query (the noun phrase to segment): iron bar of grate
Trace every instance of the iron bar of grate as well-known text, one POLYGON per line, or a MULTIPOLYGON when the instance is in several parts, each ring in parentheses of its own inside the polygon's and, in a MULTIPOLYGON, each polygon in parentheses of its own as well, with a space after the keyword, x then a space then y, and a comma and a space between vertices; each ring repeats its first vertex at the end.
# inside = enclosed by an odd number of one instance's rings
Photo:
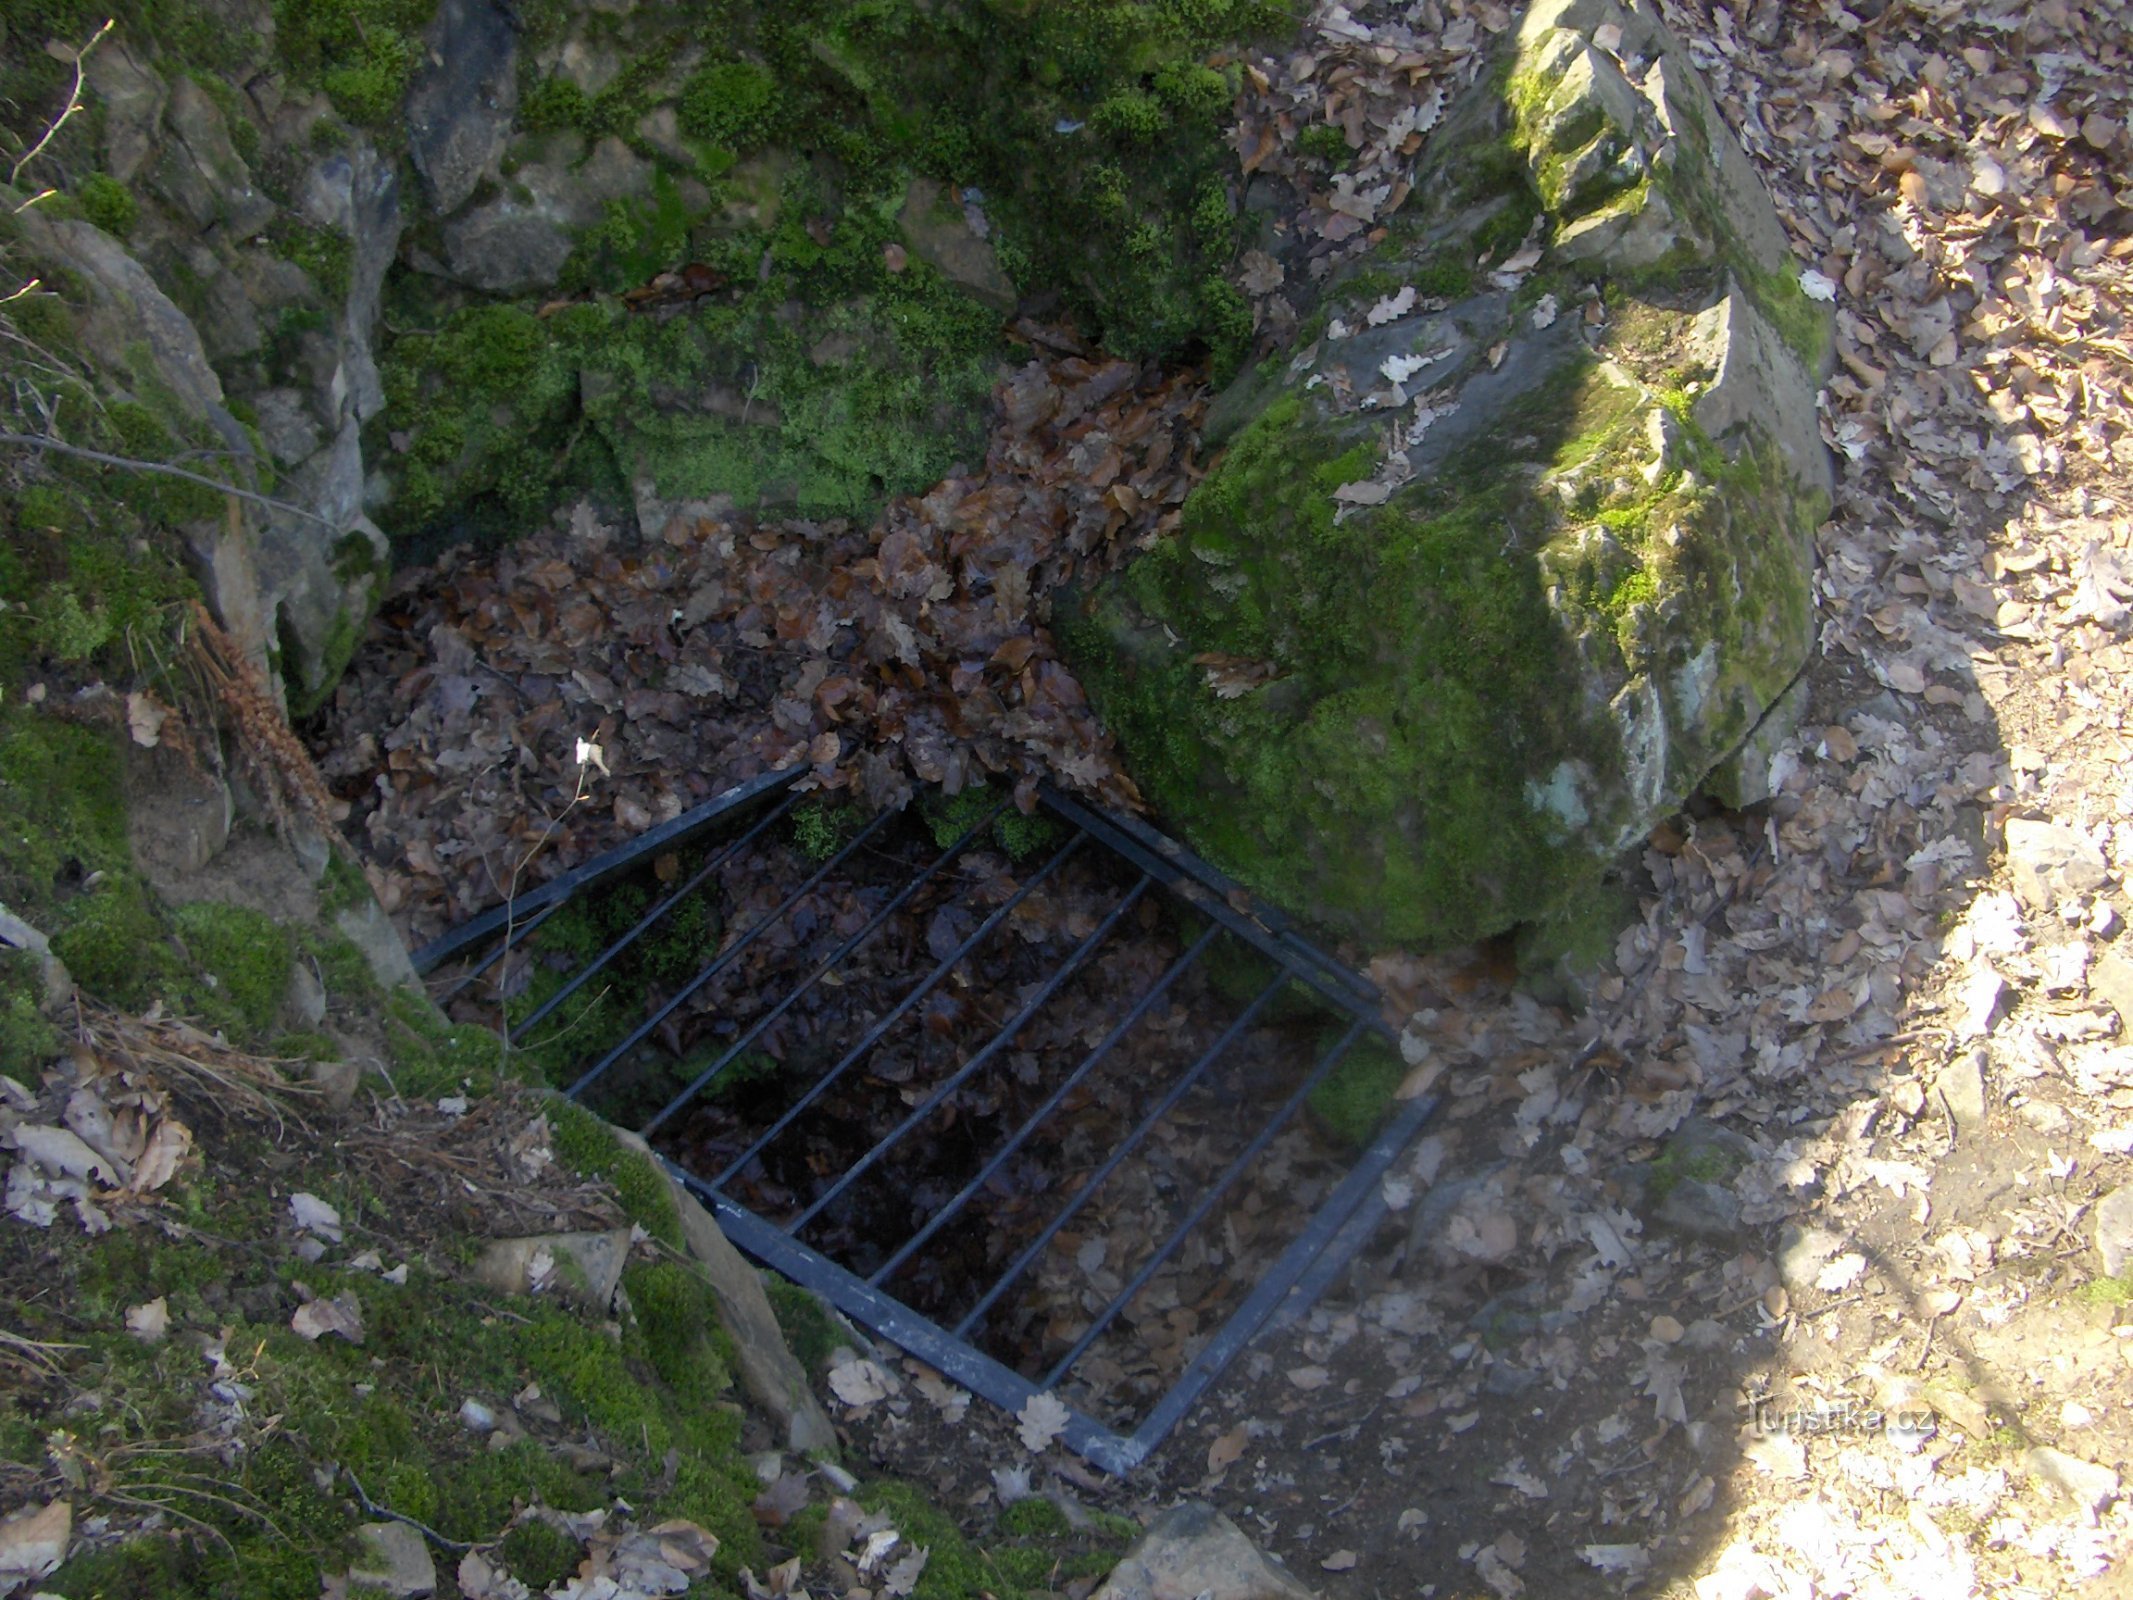
POLYGON ((1283 972, 1267 985, 1166 1093, 1156 1106, 1111 1152, 1067 1202, 952 1330, 959 1338, 967 1334, 998 1299, 1042 1253, 1054 1237, 1171 1110, 1185 1097, 1208 1069, 1286 985, 1289 976, 1283 972))
MULTIPOLYGON (((719 973, 739 958, 765 931, 776 924, 887 822, 893 813, 882 810, 842 848, 796 888, 775 909, 747 929, 650 1016, 587 1071, 566 1092, 575 1099, 650 1035, 662 1022, 719 973)), ((647 1134, 660 1125, 675 1107, 670 1106, 641 1131, 647 1134)))
MULTIPOLYGON (((743 1251, 818 1294, 864 1326, 936 1368, 942 1374, 1013 1414, 1043 1391, 1014 1370, 973 1347, 914 1309, 793 1239, 705 1181, 669 1163, 683 1182, 714 1214, 731 1241, 743 1251)), ((1125 1473, 1143 1457, 1112 1430, 1070 1407, 1068 1421, 1060 1436, 1068 1446, 1107 1471, 1125 1473)))
POLYGON ((1186 952, 1177 959, 1123 1017, 954 1196, 865 1280, 870 1287, 883 1283, 998 1174, 1024 1144, 1183 974, 1190 969, 1222 930, 1211 922, 1186 952))
POLYGON ((800 802, 800 794, 789 791, 783 800, 743 834, 716 853, 683 884, 654 905, 639 921, 571 977, 563 986, 514 1027, 506 1019, 504 1033, 507 1045, 515 1037, 522 1037, 690 895, 730 859, 786 815, 800 802))
POLYGON ((1373 984, 1290 936, 1274 931, 1278 921, 1270 909, 1253 904, 1253 914, 1245 915, 1231 903, 1233 897, 1245 898, 1244 890, 1174 842, 1133 819, 1096 812, 1047 785, 1041 792, 1046 806, 1154 877, 1176 895, 1238 936, 1344 1011, 1382 1004, 1382 992, 1373 984))
MULTIPOLYGON (((436 997, 435 1003, 441 1007, 449 1003, 502 960, 522 941, 538 929, 565 902, 557 901, 536 911, 525 922, 508 925, 503 939, 488 957, 465 972, 436 997)), ((418 972, 429 970, 419 961, 415 961, 418 972)))
POLYGON ((1301 1233, 1138 1426, 1125 1448, 1136 1462, 1161 1442, 1229 1363, 1266 1324, 1278 1307, 1288 1316, 1311 1306, 1368 1240, 1386 1212, 1380 1189, 1392 1166, 1437 1108, 1434 1096, 1403 1102, 1301 1233))
POLYGON ((935 875, 958 857, 985 827, 989 827, 1006 808, 1006 800, 951 843, 925 870, 911 880, 815 968, 813 972, 760 1017, 670 1102, 662 1117, 699 1094, 776 1021, 927 884, 935 875))
POLYGON ((530 913, 562 902, 660 850, 676 846, 765 795, 793 785, 810 770, 805 764, 758 775, 606 852, 454 928, 414 953, 412 960, 417 972, 429 972, 479 940, 528 917, 530 913))
MULTIPOLYGON (((1378 988, 1317 950, 1285 921, 1182 847, 1137 820, 1097 810, 1045 786, 1039 797, 1072 837, 782 1115, 714 1181, 668 1164, 712 1209, 734 1243, 986 1399, 1013 1412, 1070 1375, 1197 1228, 1205 1228, 1237 1181, 1294 1120, 1314 1087, 1366 1029, 1387 1040, 1378 988), (1041 1380, 1025 1376, 979 1349, 968 1337, 1121 1167, 1284 993, 1305 986, 1348 1024, 1344 1035, 1210 1186, 1195 1190, 1184 1218, 1041 1380), (855 1159, 787 1230, 722 1191, 858 1062, 1031 894, 1090 842, 1141 873, 1134 885, 1110 888, 1115 901, 1099 926, 988 1041, 885 1137, 855 1159), (870 1277, 862 1278, 797 1236, 1010 1043, 1150 888, 1160 888, 1205 919, 1185 949, 944 1205, 894 1249, 870 1277), (954 1329, 945 1328, 883 1288, 982 1193, 1215 942, 1237 940, 1273 963, 1274 975, 1112 1148, 954 1329)), ((1063 1442, 1102 1469, 1122 1473, 1146 1458, 1269 1318, 1293 1315, 1324 1291, 1385 1216, 1381 1180, 1435 1107, 1420 1099, 1401 1106, 1128 1435, 1070 1406, 1063 1442)), ((616 875, 798 780, 801 770, 766 775, 479 918, 416 955, 420 971, 500 930, 506 942, 460 984, 489 968, 571 894, 616 875)), ((1002 814, 997 809, 904 883, 891 899, 762 1016, 645 1129, 656 1130, 855 949, 1002 814)), ((884 819, 876 818, 794 893, 730 944, 657 1016, 578 1078, 576 1097, 858 850, 884 819)), ((580 985, 703 880, 699 877, 675 892, 572 983, 580 985)), ((749 833, 754 838, 786 812, 791 801, 749 833)))
POLYGON ((1144 873, 1134 887, 1078 945, 1061 966, 1030 995, 1014 1016, 998 1028, 991 1039, 944 1080, 899 1123, 850 1166, 785 1229, 795 1235, 845 1191, 884 1154, 929 1117, 957 1089, 1018 1036, 1027 1023, 1087 959, 1139 900, 1153 881, 1144 873))
POLYGON ((1267 1121, 1212 1185, 1208 1186, 1163 1243, 1150 1254, 1132 1278, 1092 1320, 1073 1345, 1054 1364, 1043 1381, 1044 1388, 1052 1388, 1065 1376, 1131 1301, 1140 1293, 1255 1159, 1302 1108, 1308 1098, 1345 1055, 1367 1027, 1366 1019, 1357 1015, 1339 1040, 1321 1055, 1311 1071, 1274 1116, 1267 1121))
POLYGON ((975 929, 884 1017, 868 1029, 861 1039, 764 1132, 711 1182, 718 1188, 733 1180, 857 1062, 865 1057, 894 1024, 939 983, 980 941, 1084 844, 1084 836, 1077 834, 975 929))

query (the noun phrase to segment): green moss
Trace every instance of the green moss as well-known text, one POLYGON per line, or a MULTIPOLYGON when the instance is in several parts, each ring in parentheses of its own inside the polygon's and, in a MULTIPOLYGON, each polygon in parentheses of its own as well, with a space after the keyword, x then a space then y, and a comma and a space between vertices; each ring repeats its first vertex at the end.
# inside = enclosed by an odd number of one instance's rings
POLYGON ((298 82, 321 88, 347 120, 380 133, 393 131, 431 9, 419 0, 277 0, 275 7, 275 43, 289 72, 298 82))
POLYGON ((708 1407, 733 1386, 715 1298, 701 1276, 691 1267, 675 1261, 631 1265, 625 1272, 624 1287, 635 1315, 644 1353, 659 1377, 686 1406, 708 1407))
POLYGON ((0 900, 49 934, 56 953, 83 990, 112 1004, 144 1006, 177 971, 162 923, 134 871, 127 837, 119 758, 111 736, 100 730, 60 723, 20 707, 0 710, 0 900))
POLYGON ((678 1251, 685 1245, 668 1177, 651 1162, 624 1148, 604 1122, 573 1102, 558 1099, 551 1102, 548 1111, 556 1156, 573 1171, 613 1183, 626 1213, 656 1239, 678 1251))
POLYGON ((1462 261, 1450 255, 1441 255, 1427 262, 1409 276, 1408 281, 1421 296, 1451 300, 1461 299, 1473 292, 1475 284, 1473 270, 1462 261))
POLYGON ((342 1047, 330 1036, 317 1032, 300 1030, 281 1033, 273 1038, 266 1046, 267 1053, 278 1058, 330 1063, 342 1060, 342 1047))
POLYGON ((393 1050, 395 1087, 410 1098, 431 1098, 468 1088, 481 1093, 492 1089, 506 1066, 501 1040, 486 1028, 451 1025, 421 991, 404 985, 386 996, 385 1014, 393 1050))
POLYGON ((1650 1164, 1647 1176, 1647 1192, 1654 1201, 1662 1200, 1685 1180, 1707 1183, 1723 1183, 1731 1179, 1743 1164, 1740 1157, 1714 1144, 1687 1144, 1676 1138, 1671 1141, 1650 1164))
MULTIPOLYGON (((573 483, 619 492, 641 475, 674 497, 728 494, 745 503, 780 503, 814 515, 868 515, 884 494, 920 491, 977 450, 999 349, 997 320, 920 263, 889 273, 881 247, 896 237, 893 207, 879 207, 840 226, 826 251, 796 221, 777 235, 769 280, 757 280, 760 256, 694 237, 674 186, 663 181, 645 201, 615 203, 607 225, 586 238, 569 269, 584 281, 622 288, 695 255, 731 263, 734 275, 758 286, 736 302, 709 302, 691 319, 634 318, 614 304, 588 305, 541 320, 518 308, 489 307, 448 317, 437 336, 398 340, 383 366, 391 425, 411 436, 407 453, 383 452, 399 474, 397 533, 469 510, 501 527, 520 525, 573 483), (804 327, 782 309, 803 289, 822 301, 804 327), (712 409, 675 408, 667 398, 679 390, 725 397, 712 409)), ((811 176, 788 184, 796 216, 817 204, 811 176)))
POLYGON ((1170 128, 1170 113, 1156 97, 1136 88, 1122 88, 1091 108, 1087 123, 1094 133, 1124 147, 1152 144, 1170 128))
POLYGON ((1180 119, 1218 125, 1227 115, 1235 95, 1234 85, 1226 74, 1198 62, 1172 61, 1164 64, 1154 75, 1152 85, 1155 97, 1180 119))
POLYGON ((981 822, 998 804, 998 796, 982 784, 967 786, 952 796, 930 791, 920 800, 920 813, 938 848, 945 850, 981 822))
POLYGON ((1001 1512, 996 1533, 981 1546, 970 1541, 926 1492, 899 1482, 879 1482, 863 1487, 858 1496, 863 1506, 888 1515, 910 1545, 930 1549, 931 1557, 913 1593, 916 1600, 1032 1600, 1102 1576, 1115 1565, 1123 1546, 1140 1531, 1128 1519, 1099 1515, 1078 1530, 1052 1502, 1041 1497, 1021 1499, 1001 1512))
MULTIPOLYGON (((329 1004, 362 1001, 374 1002, 383 998, 381 988, 361 950, 348 938, 337 931, 306 929, 299 936, 303 959, 309 962, 327 994, 329 1004)), ((321 915, 329 921, 334 911, 325 909, 321 915)))
POLYGON ((40 1071, 63 1049, 60 1033, 42 1013, 43 988, 40 959, 27 951, 0 950, 0 1072, 27 1084, 37 1084, 40 1071))
POLYGON ((107 233, 123 238, 129 235, 138 217, 138 203, 129 189, 109 174, 98 172, 89 175, 79 183, 76 194, 87 220, 107 233))
POLYGON ((683 88, 678 107, 681 126, 686 133, 744 156, 768 142, 776 132, 777 83, 765 69, 747 61, 718 62, 694 75, 683 88))
POLYGON ((813 1374, 824 1369, 833 1351, 848 1341, 827 1306, 811 1292, 774 1273, 764 1275, 764 1287, 786 1343, 804 1369, 813 1374))
POLYGON ((577 83, 563 78, 548 78, 536 84, 523 95, 520 102, 519 123, 528 133, 543 134, 581 128, 591 119, 591 100, 577 83))
MULTIPOLYGON (((301 722, 325 706, 366 633, 369 617, 368 608, 342 604, 336 611, 323 639, 310 649, 303 648, 290 630, 282 628, 280 664, 291 722, 301 722)), ((373 595, 383 591, 380 584, 366 592, 373 595)))
POLYGON ((171 920, 206 987, 196 993, 205 1014, 233 1013, 239 1037, 251 1041, 269 1034, 286 997, 295 958, 294 937, 270 917, 243 907, 205 902, 179 907, 171 920))
MULTIPOLYGON (((1354 1043, 1322 1082, 1314 1088, 1307 1103, 1319 1126, 1343 1146, 1359 1148, 1370 1140, 1391 1109, 1396 1093, 1407 1072, 1397 1050, 1376 1034, 1366 1034, 1354 1043)), ((1338 1036, 1321 1039, 1321 1049, 1330 1047, 1338 1036)))
POLYGON ((2133 1273, 2117 1276, 2099 1276, 2082 1285, 2075 1292, 2076 1298, 2088 1304, 2110 1306, 2117 1306, 2133 1303, 2133 1273))
POLYGON ((506 1570, 536 1594, 570 1577, 578 1567, 582 1552, 578 1542, 543 1520, 529 1520, 514 1528, 505 1536, 497 1552, 506 1570))
POLYGON ((61 927, 52 936, 52 947, 82 990, 111 1004, 130 1009, 143 1008, 174 969, 162 927, 143 889, 128 878, 108 880, 65 906, 61 927))
POLYGON ((1324 162, 1336 168, 1346 167, 1355 154, 1349 143, 1344 129, 1331 123, 1314 123, 1300 132, 1297 138, 1298 154, 1324 162))
MULTIPOLYGON (((1607 747, 1584 733, 1581 710, 1564 688, 1572 667, 1533 560, 1505 559, 1507 543, 1538 540, 1546 525, 1540 506, 1491 463, 1452 473, 1411 507, 1335 519, 1334 488, 1371 475, 1376 449, 1323 431, 1293 398, 1278 401, 1242 433, 1187 506, 1180 537, 1144 556, 1092 614, 1062 631, 1098 707, 1136 756, 1136 775, 1159 808, 1207 857, 1269 898, 1333 926, 1396 942, 1473 938, 1575 889, 1583 873, 1558 850, 1549 818, 1508 803, 1551 750, 1607 747), (1207 649, 1275 663, 1281 681, 1238 700, 1217 699, 1188 655, 1207 649), (1190 650, 1155 649, 1141 619, 1168 623, 1190 650)), ((1569 374, 1536 413, 1576 406, 1582 378, 1569 374)), ((1535 438, 1531 453, 1547 458, 1556 441, 1535 438)))
POLYGON ((848 802, 834 804, 820 799, 809 801, 796 808, 792 815, 792 832, 794 844, 812 862, 819 864, 832 858, 862 827, 866 818, 858 807, 848 802))
POLYGON ((268 246, 276 255, 299 266, 309 275, 329 304, 337 304, 347 298, 352 280, 353 244, 339 230, 312 227, 284 214, 271 225, 267 235, 268 246))
POLYGON ((338 850, 330 854, 319 884, 319 902, 321 918, 330 919, 342 911, 359 908, 371 900, 371 891, 361 869, 338 850))
POLYGON ((998 1525, 1003 1533, 1017 1537, 1033 1537, 1058 1536, 1067 1533, 1071 1526, 1064 1514, 1053 1502, 1040 1496, 1029 1496, 1008 1506, 1001 1512, 998 1525))
POLYGON ((1061 830, 1058 824, 1042 813, 1026 815, 1017 810, 1011 809, 1002 814, 995 826, 995 837, 1013 860, 1019 862, 1048 849, 1061 838, 1061 830))

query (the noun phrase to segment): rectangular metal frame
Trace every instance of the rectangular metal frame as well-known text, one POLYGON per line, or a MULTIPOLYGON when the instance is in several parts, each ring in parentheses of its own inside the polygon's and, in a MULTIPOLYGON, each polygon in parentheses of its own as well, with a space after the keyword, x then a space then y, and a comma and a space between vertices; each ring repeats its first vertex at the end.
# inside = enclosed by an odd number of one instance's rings
MULTIPOLYGON (((1379 1015, 1382 996, 1367 980, 1331 959, 1217 870, 1140 821, 1091 807, 1046 785, 1041 805, 1068 829, 1068 838, 738 1156, 710 1177, 663 1158, 674 1175, 707 1205, 739 1248, 828 1300, 853 1320, 1010 1413, 1057 1387, 1303 1108, 1311 1094, 1365 1032, 1393 1038, 1379 1015), (1291 981, 1309 987, 1348 1026, 1078 1338, 1041 1378, 1026 1378, 972 1344, 967 1336, 1091 1198, 1291 981), (1091 843, 1138 869, 1135 882, 1006 1022, 788 1224, 772 1223, 727 1193, 727 1185, 849 1071, 1035 889, 1091 843), (803 1243, 800 1233, 893 1146, 994 1059, 1151 889, 1167 892, 1206 916, 1209 924, 948 1202, 864 1278, 803 1243), (973 1199, 1185 973, 1226 932, 1272 961, 1276 975, 1174 1081, 951 1329, 896 1299, 882 1284, 973 1199)), ((1263 1276, 1130 1433, 1123 1434, 1069 1406, 1064 1442, 1102 1470, 1123 1474, 1144 1460, 1270 1319, 1292 1319, 1319 1297, 1368 1238, 1384 1211, 1380 1183, 1437 1107, 1433 1096, 1401 1103, 1263 1276)), ((533 1026, 797 803, 800 768, 760 776, 454 930, 415 954, 417 970, 425 973, 500 934, 497 944, 448 993, 465 988, 572 896, 739 818, 753 803, 782 796, 512 1031, 533 1026)), ((650 1137, 742 1056, 758 1037, 987 830, 1006 808, 1004 800, 960 835, 785 993, 639 1130, 650 1137)), ((875 816, 774 909, 725 947, 651 1017, 582 1072, 567 1093, 580 1100, 658 1026, 857 851, 895 814, 875 816)))

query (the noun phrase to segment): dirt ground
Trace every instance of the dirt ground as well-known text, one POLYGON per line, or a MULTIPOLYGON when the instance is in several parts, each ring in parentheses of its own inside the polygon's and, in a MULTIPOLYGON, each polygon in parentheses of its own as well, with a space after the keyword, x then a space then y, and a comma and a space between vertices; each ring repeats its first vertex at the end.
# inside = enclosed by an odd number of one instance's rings
MULTIPOLYGON (((1836 302, 1837 354, 1821 417, 1840 483, 1818 550, 1823 632, 1799 735, 1776 756, 1767 805, 1679 818, 1644 853, 1639 917, 1581 1011, 1550 1009, 1512 991, 1477 953, 1376 962, 1372 973, 1414 1005, 1406 1053, 1448 1103, 1394 1185, 1395 1218, 1317 1311, 1260 1341, 1148 1465, 1109 1481, 890 1354, 903 1387, 838 1413, 863 1452, 975 1517, 1025 1491, 1142 1515, 1187 1494, 1209 1499, 1329 1597, 1654 1593, 1708 1600, 2121 1593, 2133 1525, 2121 1475, 2133 1470, 2133 1280, 2105 1273, 2133 1229, 2102 1202, 2126 1182, 2133 1143, 2133 899, 2133 754, 2124 737, 2133 619, 2133 413, 2127 412, 2128 7, 2061 0, 1747 0, 1734 7, 1662 0, 1777 198, 1800 261, 1836 302)), ((1434 1, 1318 7, 1310 50, 1265 66, 1271 119, 1363 93, 1364 168, 1384 106, 1424 90, 1371 82, 1379 46, 1426 34, 1453 86, 1517 8, 1434 1)))
MULTIPOLYGON (((1641 916, 1587 1013, 1553 1012, 1473 978, 1459 958, 1405 969, 1449 1106, 1415 1157, 1415 1200, 1316 1312, 1257 1345, 1147 1467, 1111 1483, 1052 1451, 1036 1460, 981 1406, 952 1425, 916 1392, 851 1419, 864 1446, 969 1503, 1034 1486, 1129 1512, 1205 1496, 1329 1597, 1651 1593, 1712 1599, 2130 1593, 2133 1313, 2098 1249, 2099 1202, 2127 1181, 2133 1126, 2126 870, 2133 860, 2127 708, 2133 441, 2124 404, 2127 15, 2122 5, 1765 4, 1667 4, 1780 201, 1803 263, 1837 284, 1839 358, 1822 423, 1840 464, 1838 505, 1820 540, 1824 635, 1800 736, 1776 761, 1777 798, 1753 813, 1685 818, 1647 851, 1641 916)), ((1353 6, 1365 28, 1410 8, 1353 6)))

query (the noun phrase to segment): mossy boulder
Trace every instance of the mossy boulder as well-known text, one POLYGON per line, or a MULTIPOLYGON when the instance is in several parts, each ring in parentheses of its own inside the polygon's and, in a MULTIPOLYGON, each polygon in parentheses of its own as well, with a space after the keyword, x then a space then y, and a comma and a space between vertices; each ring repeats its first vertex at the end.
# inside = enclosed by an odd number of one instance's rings
POLYGON ((1185 507, 1178 534, 1086 598, 1065 632, 1143 790, 1197 849, 1274 900, 1324 926, 1375 942, 1440 944, 1537 923, 1581 928, 1608 867, 1745 740, 1802 669, 1813 641, 1809 542, 1831 493, 1814 400, 1828 335, 1821 310, 1803 294, 1776 218, 1680 48, 1646 8, 1602 0, 1542 0, 1498 64, 1418 154, 1412 206, 1374 253, 1335 282, 1293 350, 1271 355, 1216 401, 1209 431, 1229 449, 1185 507))

